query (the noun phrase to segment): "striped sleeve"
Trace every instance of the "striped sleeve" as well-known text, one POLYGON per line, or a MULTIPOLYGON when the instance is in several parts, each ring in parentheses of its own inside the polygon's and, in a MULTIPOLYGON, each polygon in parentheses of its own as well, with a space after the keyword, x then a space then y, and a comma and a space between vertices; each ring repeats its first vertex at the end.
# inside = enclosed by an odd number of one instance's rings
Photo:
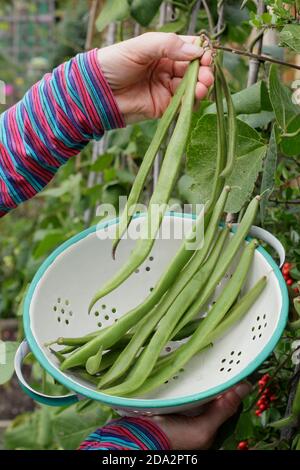
POLYGON ((94 433, 90 434, 84 442, 80 445, 79 450, 170 450, 170 445, 167 438, 158 425, 149 419, 141 418, 133 418, 127 417, 112 421, 105 426, 96 430, 94 433))
POLYGON ((33 86, 21 101, 0 116, 0 217, 5 214, 22 202, 34 196, 37 192, 41 191, 52 178, 60 166, 64 164, 68 159, 81 151, 90 140, 94 139, 99 140, 105 131, 125 126, 123 118, 118 108, 109 85, 103 75, 97 59, 97 49, 88 52, 79 54, 71 60, 59 66, 51 73, 45 75, 42 80, 33 86))

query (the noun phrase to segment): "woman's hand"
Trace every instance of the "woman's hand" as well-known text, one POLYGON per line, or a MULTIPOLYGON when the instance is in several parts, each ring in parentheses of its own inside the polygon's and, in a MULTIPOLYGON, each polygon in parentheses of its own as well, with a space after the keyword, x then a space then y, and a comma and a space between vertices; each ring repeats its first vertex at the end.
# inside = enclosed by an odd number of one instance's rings
POLYGON ((168 438, 172 449, 175 450, 201 450, 208 449, 212 444, 219 427, 233 415, 235 414, 243 398, 250 393, 252 386, 246 382, 238 385, 210 403, 203 413, 198 416, 170 415, 163 415, 149 418, 158 424, 168 438))
POLYGON ((193 44, 196 38, 192 36, 181 36, 171 33, 146 33, 138 37, 98 50, 98 58, 100 66, 106 78, 112 89, 118 105, 125 118, 126 123, 160 117, 168 105, 173 94, 181 81, 189 62, 197 57, 201 57, 201 64, 195 93, 197 101, 204 98, 213 82, 213 74, 210 67, 212 54, 208 51, 203 54, 203 49, 193 44))

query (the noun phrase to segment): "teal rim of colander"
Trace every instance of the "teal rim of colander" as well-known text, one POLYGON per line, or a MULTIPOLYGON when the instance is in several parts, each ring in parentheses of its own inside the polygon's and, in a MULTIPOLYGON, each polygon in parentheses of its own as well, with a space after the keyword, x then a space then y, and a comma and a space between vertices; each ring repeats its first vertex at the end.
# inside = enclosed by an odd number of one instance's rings
MULTIPOLYGON (((30 319, 30 305, 35 290, 41 278, 56 258, 72 245, 80 241, 89 235, 97 231, 118 223, 119 219, 115 218, 108 221, 103 222, 89 228, 72 237, 57 248, 52 253, 42 264, 35 275, 31 283, 25 299, 23 311, 23 319, 25 334, 32 352, 42 367, 55 379, 70 390, 91 399, 97 400, 113 407, 136 409, 145 409, 177 407, 192 404, 199 401, 205 400, 222 393, 239 382, 247 378, 272 352, 280 338, 287 322, 289 305, 289 300, 287 287, 280 270, 278 266, 269 253, 261 245, 257 249, 264 257, 273 270, 277 278, 282 296, 282 305, 279 319, 277 327, 274 333, 259 355, 244 368, 241 372, 225 382, 206 391, 182 397, 162 399, 125 398, 105 394, 99 391, 92 390, 83 386, 66 376, 51 364, 39 346, 31 330, 30 319)), ((193 214, 170 212, 166 216, 195 219, 193 214)), ((135 214, 134 218, 144 217, 144 214, 135 214)))

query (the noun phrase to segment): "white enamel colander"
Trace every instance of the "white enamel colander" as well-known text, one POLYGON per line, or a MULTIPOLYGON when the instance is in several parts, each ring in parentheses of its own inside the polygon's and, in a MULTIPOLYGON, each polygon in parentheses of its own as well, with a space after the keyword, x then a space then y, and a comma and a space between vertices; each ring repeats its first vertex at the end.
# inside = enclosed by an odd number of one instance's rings
MULTIPOLYGON (((193 216, 186 214, 170 213, 164 217, 161 230, 170 229, 171 239, 157 239, 150 255, 135 273, 117 289, 96 303, 90 315, 88 309, 89 302, 95 293, 125 262, 134 244, 134 240, 126 239, 122 240, 117 252, 117 260, 113 260, 111 254, 112 241, 108 236, 100 241, 99 236, 105 231, 106 235, 115 230, 116 219, 110 221, 84 231, 70 239, 54 251, 42 265, 34 277, 26 297, 24 307, 24 324, 26 339, 20 346, 15 357, 15 369, 22 388, 37 401, 58 406, 74 402, 83 397, 100 401, 122 412, 146 414, 184 412, 212 399, 251 374, 272 352, 284 329, 288 312, 288 298, 287 289, 279 268, 270 255, 261 247, 256 249, 253 264, 244 289, 245 293, 263 274, 268 276, 267 286, 246 316, 210 348, 193 358, 183 370, 158 389, 143 397, 127 398, 111 396, 100 392, 92 385, 79 378, 71 371, 61 372, 57 360, 44 344, 61 336, 81 336, 114 323, 116 319, 143 301, 157 281, 182 242, 173 235, 192 226, 193 216), (22 373, 22 361, 30 350, 48 373, 72 392, 65 396, 53 397, 34 390, 26 381, 22 373)), ((263 230, 253 227, 251 235, 266 239, 280 252, 281 264, 284 259, 284 250, 276 239, 263 230)), ((204 314, 229 278, 233 265, 216 290, 210 302, 200 314, 204 314)), ((143 219, 143 215, 139 215, 130 223, 139 224, 143 219)), ((177 347, 180 342, 172 342, 167 346, 169 351, 177 347)))

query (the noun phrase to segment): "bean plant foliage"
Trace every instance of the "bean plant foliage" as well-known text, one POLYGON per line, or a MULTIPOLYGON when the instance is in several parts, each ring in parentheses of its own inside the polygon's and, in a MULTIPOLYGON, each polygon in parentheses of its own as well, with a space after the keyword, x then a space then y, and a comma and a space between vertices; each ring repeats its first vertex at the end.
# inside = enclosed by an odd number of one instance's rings
MULTIPOLYGON (((0 282, 1 286, 0 313, 2 318, 17 318, 19 325, 17 341, 0 342, 0 384, 9 388, 13 370, 13 359, 16 348, 22 338, 22 300, 32 278, 43 260, 60 244, 75 234, 100 220, 95 211, 100 203, 112 203, 118 211, 119 197, 128 194, 157 125, 155 120, 128 126, 124 129, 111 131, 106 135, 104 145, 96 147, 91 143, 77 156, 60 169, 53 182, 33 200, 25 203, 0 221, 0 282)), ((252 83, 247 82, 255 66, 250 58, 224 51, 223 63, 237 117, 238 136, 234 167, 226 182, 232 186, 226 209, 237 218, 253 194, 263 195, 257 224, 265 227, 280 239, 286 250, 288 264, 283 271, 288 286, 291 304, 289 321, 294 322, 298 317, 292 300, 299 295, 300 267, 300 201, 299 197, 300 175, 300 98, 297 72, 289 66, 281 66, 264 61, 259 63, 257 77, 252 83)), ((259 38, 264 37, 262 53, 289 63, 296 63, 300 47, 300 2, 275 0, 258 1, 248 0, 210 1, 207 8, 195 0, 148 0, 105 0, 94 19, 96 27, 92 46, 104 44, 111 32, 109 25, 114 24, 114 41, 130 38, 137 32, 156 31, 184 34, 204 30, 214 44, 246 51, 259 52, 259 38)), ((252 394, 245 401, 243 411, 217 436, 216 449, 300 449, 300 435, 295 424, 285 428, 270 427, 272 423, 290 413, 299 375, 295 348, 299 347, 299 330, 289 325, 274 351, 252 378, 256 385, 252 394), (268 385, 268 394, 263 396, 262 376, 268 385)), ((74 449, 93 430, 116 415, 113 411, 97 403, 88 400, 61 409, 37 405, 35 411, 17 416, 5 433, 5 447, 11 449, 74 449)), ((170 203, 205 203, 210 197, 217 150, 217 122, 214 91, 210 90, 209 95, 195 112, 185 158, 170 203)), ((78 9, 71 0, 57 3, 59 11, 58 31, 53 66, 82 51, 88 22, 89 2, 78 2, 78 9)), ((32 385, 51 394, 67 393, 30 357, 27 362, 32 385)), ((153 179, 151 174, 144 189, 143 202, 148 203, 153 186, 153 179)), ((8 78, 16 72, 12 65, 6 69, 8 78)))

